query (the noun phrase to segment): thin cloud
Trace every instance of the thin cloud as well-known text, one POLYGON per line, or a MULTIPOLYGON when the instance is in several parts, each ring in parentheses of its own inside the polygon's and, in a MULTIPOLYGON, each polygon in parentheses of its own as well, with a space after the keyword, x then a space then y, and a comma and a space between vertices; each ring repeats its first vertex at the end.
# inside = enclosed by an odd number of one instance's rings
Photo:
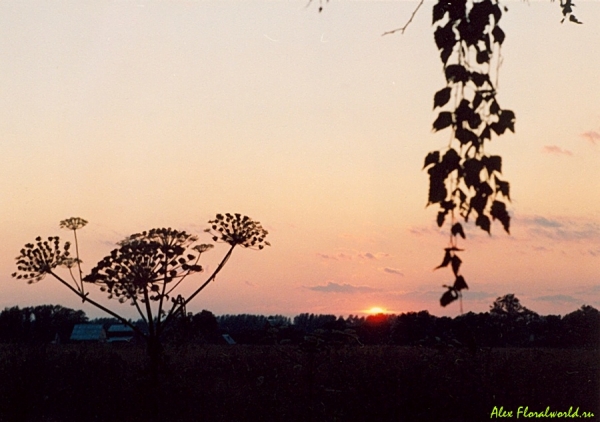
POLYGON ((589 249, 588 251, 589 255, 593 256, 594 257, 600 257, 600 248, 596 249, 589 249))
POLYGON ((543 151, 543 152, 553 154, 564 155, 571 156, 574 154, 569 150, 567 150, 555 145, 550 145, 552 146, 544 146, 543 151))
POLYGON ((600 142, 600 133, 596 131, 588 131, 581 134, 582 138, 583 137, 589 142, 593 145, 595 145, 600 142))
POLYGON ((556 303, 576 303, 578 304, 582 302, 582 301, 573 297, 568 295, 558 294, 556 295, 552 295, 542 296, 534 298, 534 300, 551 302, 556 303))
POLYGON ((522 219, 527 225, 531 225, 536 226, 547 228, 554 228, 563 227, 563 223, 555 219, 550 219, 540 216, 531 217, 522 219))
POLYGON ((373 288, 368 286, 355 286, 348 284, 340 284, 332 282, 328 282, 326 285, 306 287, 308 289, 314 291, 326 293, 341 293, 345 294, 366 293, 380 291, 380 289, 373 288))
POLYGON ((389 254, 381 252, 371 253, 373 252, 359 252, 350 250, 350 251, 337 252, 325 254, 326 253, 316 253, 317 256, 323 259, 328 260, 350 261, 371 260, 375 261, 389 256, 389 254))
POLYGON ((493 293, 481 291, 473 291, 467 290, 469 291, 463 291, 462 293, 464 298, 470 300, 481 301, 485 301, 490 303, 490 307, 497 296, 497 295, 493 293))
MULTIPOLYGON (((412 290, 387 293, 386 297, 390 299, 401 301, 408 301, 425 302, 439 305, 439 300, 444 292, 443 288, 437 289, 438 288, 430 290, 412 290)), ((482 304, 491 305, 498 296, 499 294, 482 291, 463 290, 463 299, 482 304)))
POLYGON ((548 238, 553 240, 570 241, 592 241, 594 244, 600 240, 600 223, 594 220, 584 219, 548 218, 537 216, 531 217, 521 217, 516 220, 519 224, 525 226, 528 232, 535 237, 548 238))
POLYGON ((411 227, 408 231, 409 231, 409 233, 416 236, 421 236, 428 235, 432 232, 431 231, 428 227, 411 227))
POLYGON ((388 253, 380 252, 373 253, 369 252, 364 252, 366 253, 358 253, 358 258, 372 260, 379 260, 390 256, 388 253))
POLYGON ((434 303, 438 303, 439 299, 443 293, 443 289, 437 289, 435 290, 416 290, 400 291, 388 294, 387 297, 391 299, 406 301, 417 301, 434 303))
POLYGON ((390 274, 402 276, 404 275, 400 270, 392 268, 386 267, 382 269, 385 272, 390 274))
POLYGON ((354 258, 352 256, 346 253, 341 252, 336 254, 331 254, 317 253, 317 257, 318 256, 323 259, 327 260, 344 261, 350 261, 354 258))
POLYGON ((600 294, 600 284, 595 284, 597 285, 588 286, 584 286, 580 287, 577 291, 577 295, 578 294, 585 297, 592 296, 600 294))

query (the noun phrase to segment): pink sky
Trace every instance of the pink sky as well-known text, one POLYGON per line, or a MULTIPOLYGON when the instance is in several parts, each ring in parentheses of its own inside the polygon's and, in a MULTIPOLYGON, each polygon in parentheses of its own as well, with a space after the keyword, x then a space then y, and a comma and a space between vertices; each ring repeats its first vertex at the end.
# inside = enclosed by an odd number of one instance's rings
MULTIPOLYGON (((80 234, 85 269, 89 269, 127 235, 150 228, 168 226, 201 234, 208 220, 220 212, 242 212, 261 222, 270 232, 271 247, 261 252, 237 250, 217 281, 192 303, 190 310, 208 309, 216 313, 298 314, 302 312, 356 314, 376 305, 393 312, 427 310, 436 315, 458 315, 458 305, 440 308, 441 285, 452 282, 450 271, 431 271, 441 262, 448 235, 435 226, 435 209, 425 209, 428 179, 421 167, 427 152, 444 147, 448 135, 431 133, 433 94, 445 84, 430 25, 431 2, 425 3, 404 35, 380 35, 405 23, 417 3, 405 1, 331 1, 320 14, 304 1, 151 1, 99 2, 60 1, 3 2, 0 6, 0 140, 1 231, 5 239, 0 246, 0 307, 54 303, 85 310, 89 315, 101 316, 49 278, 31 286, 10 278, 19 249, 38 235, 70 235, 58 229, 59 220, 78 215, 91 222, 80 234)), ((600 309, 600 84, 600 2, 578 1, 577 15, 584 25, 562 25, 559 4, 549 2, 507 2, 509 9, 502 22, 507 36, 502 52, 499 95, 502 106, 516 111, 516 132, 493 141, 488 152, 503 155, 503 174, 511 183, 511 237, 494 224, 492 236, 468 227, 462 271, 471 289, 464 294, 464 311, 486 311, 496 297, 514 292, 525 306, 540 313, 568 313, 586 303, 600 309)), ((204 265, 214 266, 226 250, 217 246, 204 265)))

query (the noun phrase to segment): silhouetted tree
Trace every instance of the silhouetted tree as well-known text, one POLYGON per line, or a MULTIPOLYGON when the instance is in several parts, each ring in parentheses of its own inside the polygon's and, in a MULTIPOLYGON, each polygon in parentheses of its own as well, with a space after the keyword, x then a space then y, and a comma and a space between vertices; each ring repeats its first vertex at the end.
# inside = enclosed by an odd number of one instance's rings
POLYGON ((88 319, 83 311, 66 308, 59 305, 39 305, 41 306, 21 308, 17 307, 7 308, 0 313, 0 342, 46 343, 54 341, 57 334, 60 340, 67 340, 75 324, 85 323, 88 319))
POLYGON ((490 307, 490 314, 498 316, 504 316, 513 317, 533 315, 534 313, 525 307, 521 305, 519 299, 513 294, 507 294, 501 297, 498 297, 490 307))
POLYGON ((497 327, 502 345, 519 346, 527 345, 532 334, 533 322, 539 320, 539 315, 523 306, 514 294, 507 294, 501 297, 498 297, 490 307, 491 324, 497 327))
MULTIPOLYGON (((460 298, 460 313, 462 313, 462 290, 469 288, 460 270, 462 261, 457 254, 463 250, 458 247, 458 238, 466 239, 461 220, 467 223, 471 217, 477 226, 486 232, 491 234, 491 222, 497 219, 508 234, 511 222, 506 203, 510 201, 510 185, 502 176, 502 156, 487 154, 486 147, 493 137, 501 136, 507 131, 515 132, 515 112, 501 108, 497 97, 498 75, 501 64, 501 48, 506 36, 499 24, 503 13, 509 10, 497 0, 436 0, 432 10, 432 21, 435 43, 439 52, 447 85, 435 93, 433 100, 433 109, 441 109, 432 125, 435 132, 447 129, 451 131, 450 143, 442 149, 430 152, 425 158, 423 168, 428 170, 429 184, 427 205, 439 205, 436 221, 441 228, 449 216, 450 223, 449 241, 444 253, 442 264, 436 268, 451 267, 454 280, 451 284, 443 285, 446 290, 439 300, 443 307, 460 298)), ((573 13, 573 0, 560 0, 563 18, 575 23, 581 23, 573 13)), ((384 35, 405 31, 425 0, 421 0, 406 24, 402 27, 384 33, 384 35)), ((319 12, 323 11, 323 1, 319 0, 319 12)))
POLYGON ((341 329, 345 328, 345 320, 342 324, 335 315, 329 314, 313 314, 303 313, 294 317, 293 322, 294 326, 308 333, 310 333, 318 329, 341 329))
POLYGON ((392 337, 395 344, 404 345, 415 345, 422 341, 439 336, 435 331, 435 326, 436 318, 425 311, 417 312, 402 313, 394 319, 391 329, 392 337))
POLYGON ((210 342, 215 342, 219 327, 217 319, 213 313, 206 310, 202 310, 201 312, 196 314, 191 317, 191 323, 193 332, 198 333, 202 336, 204 340, 210 342))
POLYGON ((371 315, 367 316, 364 322, 361 326, 356 328, 356 333, 362 342, 366 344, 387 344, 391 342, 391 334, 392 320, 395 319, 395 315, 381 314, 371 315))
MULTIPOLYGON (((461 291, 469 288, 460 270, 462 261, 458 256, 458 239, 466 237, 460 218, 466 223, 472 217, 476 226, 491 234, 491 221, 498 220, 508 234, 511 220, 506 203, 510 201, 509 183, 502 178, 502 157, 486 153, 486 146, 494 136, 501 136, 507 131, 515 132, 515 112, 500 107, 497 97, 498 72, 501 64, 501 48, 506 35, 499 25, 502 14, 509 10, 497 0, 438 0, 433 7, 434 40, 440 54, 447 85, 435 93, 433 107, 441 109, 433 124, 433 131, 451 130, 451 144, 441 150, 431 152, 425 157, 424 168, 428 168, 429 180, 428 205, 438 204, 437 225, 442 228, 447 217, 450 217, 450 236, 443 262, 438 268, 451 264, 454 280, 453 284, 443 286, 448 290, 440 298, 440 305, 445 306, 457 299, 462 299, 461 291)), ((563 15, 573 22, 580 23, 572 13, 572 0, 561 1, 563 15)))
POLYGON ((599 348, 600 344, 600 312, 596 309, 587 305, 583 305, 580 309, 564 316, 562 319, 564 336, 562 339, 563 344, 567 347, 599 348))
POLYGON ((538 326, 537 335, 537 345, 544 347, 560 347, 563 343, 563 339, 564 335, 563 330, 563 322, 560 315, 549 315, 542 317, 543 323, 538 326))
POLYGON ((24 342, 28 340, 31 329, 30 313, 16 306, 14 307, 4 309, 0 314, 0 341, 5 342, 24 342))
POLYGON ((103 327, 107 329, 112 325, 118 324, 122 324, 122 321, 118 319, 114 318, 105 317, 101 317, 99 318, 95 318, 90 320, 89 322, 90 324, 94 324, 103 325, 103 327))
POLYGON ((32 336, 38 341, 46 343, 54 340, 57 334, 61 340, 68 340, 75 324, 79 324, 87 322, 88 318, 82 310, 75 310, 63 307, 59 305, 42 305, 31 308, 33 319, 33 329, 32 336))
POLYGON ((228 333, 239 343, 258 344, 265 335, 267 328, 269 324, 266 316, 259 315, 240 314, 242 315, 222 315, 217 317, 219 325, 219 329, 224 332, 228 333))

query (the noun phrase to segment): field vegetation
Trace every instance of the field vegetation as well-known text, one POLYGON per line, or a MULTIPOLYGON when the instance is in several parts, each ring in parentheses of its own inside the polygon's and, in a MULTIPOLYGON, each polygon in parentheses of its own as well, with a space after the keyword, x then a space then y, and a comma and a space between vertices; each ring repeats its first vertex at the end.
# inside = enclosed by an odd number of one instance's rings
POLYGON ((598 350, 519 348, 486 348, 473 354, 467 349, 392 346, 388 345, 364 346, 355 345, 329 346, 308 350, 292 345, 206 345, 167 347, 167 356, 158 385, 150 385, 144 346, 117 346, 106 344, 82 345, 13 345, 0 347, 0 416, 2 421, 267 421, 487 421, 494 406, 515 409, 520 406, 543 410, 547 407, 567 410, 571 406, 599 414, 600 360, 598 350))
MULTIPOLYGON (((68 338, 75 324, 96 323, 108 327, 121 321, 109 317, 90 321, 84 313, 56 305, 6 309, 0 313, 0 422, 141 421, 159 422, 216 421, 488 421, 495 407, 515 412, 520 405, 536 411, 577 409, 600 416, 600 311, 587 305, 565 316, 541 316, 523 307, 513 294, 498 298, 486 313, 470 313, 453 318, 438 318, 425 311, 395 315, 347 316, 300 314, 295 317, 248 315, 214 315, 207 310, 180 318, 166 331, 159 369, 150 364, 144 339, 133 337, 129 343, 71 343, 68 338), (226 344, 223 333, 232 336, 237 344, 226 344)), ((148 329, 143 320, 129 322, 141 331, 148 329)))

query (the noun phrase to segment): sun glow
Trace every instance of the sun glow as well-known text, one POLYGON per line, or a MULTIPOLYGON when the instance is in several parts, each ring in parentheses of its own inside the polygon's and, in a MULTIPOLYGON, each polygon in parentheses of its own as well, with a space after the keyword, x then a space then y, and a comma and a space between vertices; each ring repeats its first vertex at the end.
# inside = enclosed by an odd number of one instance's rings
POLYGON ((386 309, 379 307, 372 307, 365 312, 374 315, 387 313, 386 309))

